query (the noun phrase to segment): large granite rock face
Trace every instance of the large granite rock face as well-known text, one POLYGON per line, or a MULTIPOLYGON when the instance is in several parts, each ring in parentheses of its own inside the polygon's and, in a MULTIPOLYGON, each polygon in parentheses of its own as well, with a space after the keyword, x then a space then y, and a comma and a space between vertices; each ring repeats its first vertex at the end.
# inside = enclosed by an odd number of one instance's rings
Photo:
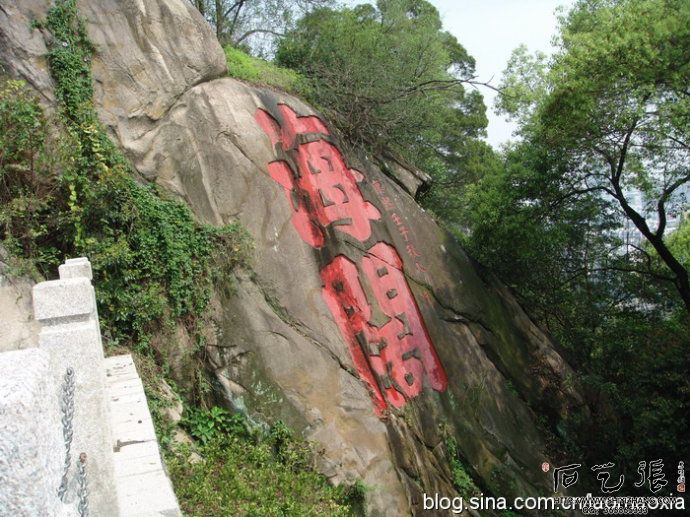
POLYGON ((50 3, 44 0, 25 0, 18 2, 3 0, 0 3, 0 77, 6 74, 16 77, 20 77, 33 87, 35 91, 39 94, 47 107, 51 107, 54 101, 53 90, 53 84, 49 71, 46 57, 47 51, 44 38, 40 31, 33 29, 32 21, 44 18, 50 3))
MULTIPOLYGON (((144 180, 156 182, 186 202, 201 221, 218 224, 239 220, 253 236, 256 248, 252 273, 241 273, 232 296, 219 285, 216 301, 217 336, 209 343, 209 365, 227 402, 258 421, 284 420, 319 445, 319 469, 335 482, 362 480, 368 486, 367 509, 373 515, 403 515, 420 512, 423 492, 454 496, 444 442, 453 436, 465 463, 498 495, 548 495, 548 479, 538 467, 550 458, 540 419, 556 423, 583 402, 570 380, 572 372, 542 331, 531 321, 505 287, 479 268, 410 196, 428 179, 399 165, 354 154, 345 156, 319 115, 296 98, 226 78, 223 52, 200 15, 185 0, 82 1, 78 3, 96 47, 94 74, 99 116, 144 180)), ((40 50, 37 32, 18 27, 49 3, 35 0, 18 5, 0 0, 0 13, 14 13, 0 25, 0 49, 12 72, 27 78, 49 101, 51 93, 42 55, 20 50, 23 40, 40 50)))

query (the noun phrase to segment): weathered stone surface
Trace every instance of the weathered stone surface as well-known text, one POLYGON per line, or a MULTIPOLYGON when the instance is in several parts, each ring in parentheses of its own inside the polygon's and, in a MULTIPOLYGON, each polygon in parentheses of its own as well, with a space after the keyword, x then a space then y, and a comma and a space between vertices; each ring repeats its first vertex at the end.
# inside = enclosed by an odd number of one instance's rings
POLYGON ((152 419, 145 394, 143 385, 130 355, 108 357, 104 362, 107 380, 107 390, 109 405, 109 423, 113 433, 114 478, 120 511, 119 517, 163 516, 178 517, 181 513, 170 481, 163 466, 152 419))
POLYGON ((71 278, 66 280, 58 280, 43 282, 34 287, 34 309, 35 317, 39 320, 52 320, 58 318, 63 318, 71 321, 88 319, 95 310, 95 303, 92 284, 88 278, 71 278))
POLYGON ((123 2, 119 0, 81 0, 79 4, 80 13, 86 18, 90 37, 98 52, 98 59, 94 60, 95 96, 102 119, 117 130, 139 136, 151 130, 186 91, 194 85, 224 75, 227 69, 224 54, 210 27, 190 2, 183 0, 156 1, 142 0, 123 2))
POLYGON ((38 334, 40 327, 33 317, 32 306, 32 295, 31 290, 34 284, 26 278, 12 276, 6 263, 7 257, 4 249, 0 246, 0 352, 14 350, 36 346, 38 334))
POLYGON ((67 259, 66 262, 58 267, 59 275, 60 279, 85 278, 92 281, 93 275, 91 265, 86 257, 78 257, 80 258, 67 259))
POLYGON ((411 195, 415 197, 423 191, 430 187, 432 180, 428 174, 418 169, 402 165, 399 161, 391 157, 376 157, 376 160, 383 171, 411 195))
POLYGON ((467 462, 498 492, 539 493, 546 480, 536 467, 548 456, 533 413, 524 398, 536 409, 551 408, 560 417, 581 401, 574 389, 562 387, 559 393, 545 392, 570 371, 543 334, 522 311, 509 293, 488 275, 480 275, 475 265, 414 201, 372 163, 361 162, 352 156, 350 164, 366 174, 360 186, 365 198, 376 205, 383 217, 372 222, 373 234, 365 245, 341 236, 320 251, 301 241, 291 220, 292 211, 280 187, 266 173, 268 163, 276 159, 271 143, 254 121, 256 109, 262 107, 278 116, 276 105, 285 101, 303 116, 312 112, 297 100, 244 85, 231 79, 220 79, 191 88, 149 134, 121 141, 139 171, 184 198, 201 218, 214 224, 239 219, 256 239, 255 279, 243 282, 237 297, 225 303, 224 332, 213 354, 218 375, 229 388, 228 398, 241 399, 237 406, 268 419, 280 417, 302 428, 325 449, 323 469, 338 481, 358 477, 381 488, 372 494, 370 511, 389 509, 391 494, 408 494, 396 500, 418 507, 423 491, 452 491, 448 470, 428 452, 440 444, 439 425, 457 437, 467 462), (320 269, 340 252, 358 259, 370 244, 379 240, 394 245, 404 261, 405 271, 450 382, 446 393, 426 392, 409 406, 409 414, 390 415, 386 426, 387 448, 381 448, 368 395, 361 382, 352 385, 354 365, 321 295, 320 269), (368 474, 373 457, 397 470, 397 479, 368 474), (366 461, 352 462, 345 458, 353 452, 366 461), (411 247, 422 256, 413 260, 411 247), (240 396, 230 382, 244 390, 240 396), (346 411, 348 424, 339 420, 346 411))
POLYGON ((65 449, 62 440, 58 394, 52 384, 44 382, 49 373, 49 358, 46 352, 35 348, 8 352, 0 355, 0 515, 28 517, 37 515, 55 517, 63 515, 63 507, 57 496, 63 469, 65 449))
POLYGON ((54 101, 53 84, 48 68, 46 55, 47 51, 43 36, 39 30, 32 27, 32 21, 43 19, 51 2, 47 0, 23 0, 19 2, 11 0, 0 0, 0 76, 5 74, 15 77, 20 77, 33 87, 41 96, 43 103, 50 107, 54 101))
MULTIPOLYGON (((420 187, 419 174, 401 168, 394 174, 382 172, 378 162, 353 154, 344 157, 348 180, 357 183, 341 189, 362 196, 369 232, 346 232, 347 224, 325 226, 320 238, 306 243, 304 228, 328 219, 328 211, 299 215, 300 201, 291 194, 289 167, 298 168, 302 148, 288 145, 286 104, 299 116, 316 115, 307 105, 292 97, 218 76, 224 71, 223 55, 206 24, 184 0, 127 2, 83 0, 79 4, 97 49, 94 65, 97 107, 104 123, 142 177, 154 181, 187 202, 199 219, 216 225, 239 219, 257 243, 252 274, 241 274, 233 296, 227 295, 221 285, 216 295, 218 336, 210 342, 208 367, 214 371, 224 398, 259 422, 284 419, 320 446, 320 469, 336 483, 361 478, 369 487, 367 506, 371 515, 404 515, 421 511, 421 493, 454 494, 443 441, 450 435, 457 440, 464 462, 483 479, 484 484, 500 495, 548 494, 548 480, 538 467, 549 455, 537 413, 556 423, 583 401, 569 380, 570 368, 502 284, 478 267, 450 237, 418 206, 411 195, 420 187), (342 334, 323 296, 322 270, 340 254, 360 268, 378 242, 393 247, 402 263, 402 289, 387 291, 385 297, 399 300, 407 288, 449 382, 437 392, 428 383, 417 397, 400 401, 400 409, 391 409, 390 391, 383 387, 382 419, 378 417, 361 369, 369 367, 356 361, 357 345, 342 334), (284 130, 279 139, 270 133, 271 119, 284 130), (268 116, 264 129, 256 120, 261 111, 268 116), (278 159, 287 164, 268 167, 278 159)), ((301 119, 310 128, 297 144, 323 140, 328 129, 315 119, 301 119)), ((368 286, 364 291, 378 326, 386 324, 385 299, 375 304, 368 286)), ((336 156, 338 141, 328 139, 311 158, 319 161, 322 152, 336 156)), ((344 202, 333 197, 333 184, 323 204, 344 202)))
MULTIPOLYGON (((352 482, 359 478, 373 488, 376 501, 372 506, 378 509, 380 514, 403 515, 407 512, 406 495, 399 483, 397 473, 391 458, 385 423, 376 417, 367 391, 356 375, 343 344, 334 352, 338 332, 332 322, 328 321, 333 339, 327 339, 321 330, 318 334, 291 317, 288 308, 281 308, 277 298, 255 281, 242 274, 236 288, 238 293, 224 303, 222 333, 217 346, 210 349, 211 363, 220 378, 233 385, 226 393, 231 405, 247 411, 255 420, 272 422, 279 419, 303 431, 308 438, 318 443, 323 453, 318 459, 321 471, 335 483, 352 482)), ((310 293, 297 290, 300 297, 310 293)))

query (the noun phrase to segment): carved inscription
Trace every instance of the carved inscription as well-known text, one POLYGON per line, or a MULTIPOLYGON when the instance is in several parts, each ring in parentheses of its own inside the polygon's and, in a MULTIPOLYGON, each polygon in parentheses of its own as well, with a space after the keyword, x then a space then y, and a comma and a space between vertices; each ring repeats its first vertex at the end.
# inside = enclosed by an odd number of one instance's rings
POLYGON ((347 257, 339 255, 320 271, 323 284, 322 294, 349 347, 354 362, 361 377, 370 387, 377 412, 382 413, 388 403, 398 408, 405 406, 406 400, 416 397, 423 389, 425 376, 431 388, 443 392, 447 386, 447 377, 429 337, 419 310, 402 270, 402 262, 395 248, 382 241, 373 246, 363 258, 359 267, 347 257), (375 321, 373 306, 380 312, 379 321, 375 321), (365 292, 364 285, 371 293, 371 304, 365 292))
POLYGON ((359 171, 347 167, 340 151, 332 144, 322 139, 300 143, 300 136, 311 133, 328 134, 327 128, 314 116, 298 117, 291 108, 285 105, 279 106, 284 121, 281 126, 264 110, 258 110, 256 117, 260 125, 283 154, 285 158, 269 163, 268 170, 271 177, 285 189, 285 194, 293 210, 292 222, 301 238, 315 248, 321 248, 325 244, 326 228, 330 226, 360 241, 366 241, 371 235, 370 221, 380 219, 380 213, 376 207, 364 199, 357 184, 364 179, 359 171))
MULTIPOLYGON (((396 249, 388 243, 378 242, 368 249, 358 264, 345 255, 338 255, 319 272, 323 283, 322 295, 347 344, 358 373, 370 390, 377 414, 382 415, 388 406, 403 407, 408 400, 418 396, 426 385, 439 392, 447 388, 447 377, 426 329, 423 319, 403 271, 403 263, 396 249)), ((315 249, 327 244, 328 228, 333 228, 363 243, 371 237, 371 222, 381 218, 381 212, 363 197, 358 184, 365 180, 360 172, 347 166, 339 149, 328 140, 328 128, 315 116, 298 116, 291 107, 281 103, 278 107, 280 123, 265 110, 257 109, 256 120, 271 140, 278 158, 268 164, 268 171, 273 180, 282 186, 292 209, 292 223, 299 236, 315 249)))

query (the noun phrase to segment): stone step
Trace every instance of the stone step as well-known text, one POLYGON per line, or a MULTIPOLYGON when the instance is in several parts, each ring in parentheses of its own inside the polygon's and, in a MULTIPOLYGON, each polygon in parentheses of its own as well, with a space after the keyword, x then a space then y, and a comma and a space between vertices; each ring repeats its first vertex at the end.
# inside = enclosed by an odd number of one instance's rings
POLYGON ((110 407, 110 422, 113 436, 114 466, 118 500, 122 517, 176 517, 181 515, 173 489, 162 463, 153 423, 147 403, 142 383, 130 354, 105 358, 107 399, 110 407))

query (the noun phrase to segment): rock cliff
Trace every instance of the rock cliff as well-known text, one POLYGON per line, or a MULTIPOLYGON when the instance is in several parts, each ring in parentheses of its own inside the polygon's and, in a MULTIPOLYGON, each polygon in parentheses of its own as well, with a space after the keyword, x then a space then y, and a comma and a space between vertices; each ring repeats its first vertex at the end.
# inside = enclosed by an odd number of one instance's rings
MULTIPOLYGON (((101 120, 143 180, 157 183, 186 202, 200 220, 216 225, 239 220, 256 241, 252 272, 241 274, 232 295, 221 285, 215 295, 215 336, 209 341, 207 366, 227 404, 260 421, 284 420, 319 446, 319 469, 334 482, 361 480, 368 486, 367 509, 373 515, 404 515, 420 511, 423 492, 455 495, 444 442, 452 436, 464 461, 496 495, 548 495, 548 480, 538 466, 549 459, 544 419, 553 426, 583 401, 569 380, 572 372, 546 335, 527 316, 507 288, 478 266, 414 199, 414 193, 428 178, 397 163, 355 152, 346 154, 323 118, 299 99, 227 78, 223 52, 202 16, 185 0, 83 0, 78 4, 95 47, 95 101, 101 120)), ((53 101, 52 82, 46 66, 44 36, 30 21, 44 18, 50 3, 44 0, 0 1, 0 53, 7 73, 26 79, 49 107, 53 101)))

